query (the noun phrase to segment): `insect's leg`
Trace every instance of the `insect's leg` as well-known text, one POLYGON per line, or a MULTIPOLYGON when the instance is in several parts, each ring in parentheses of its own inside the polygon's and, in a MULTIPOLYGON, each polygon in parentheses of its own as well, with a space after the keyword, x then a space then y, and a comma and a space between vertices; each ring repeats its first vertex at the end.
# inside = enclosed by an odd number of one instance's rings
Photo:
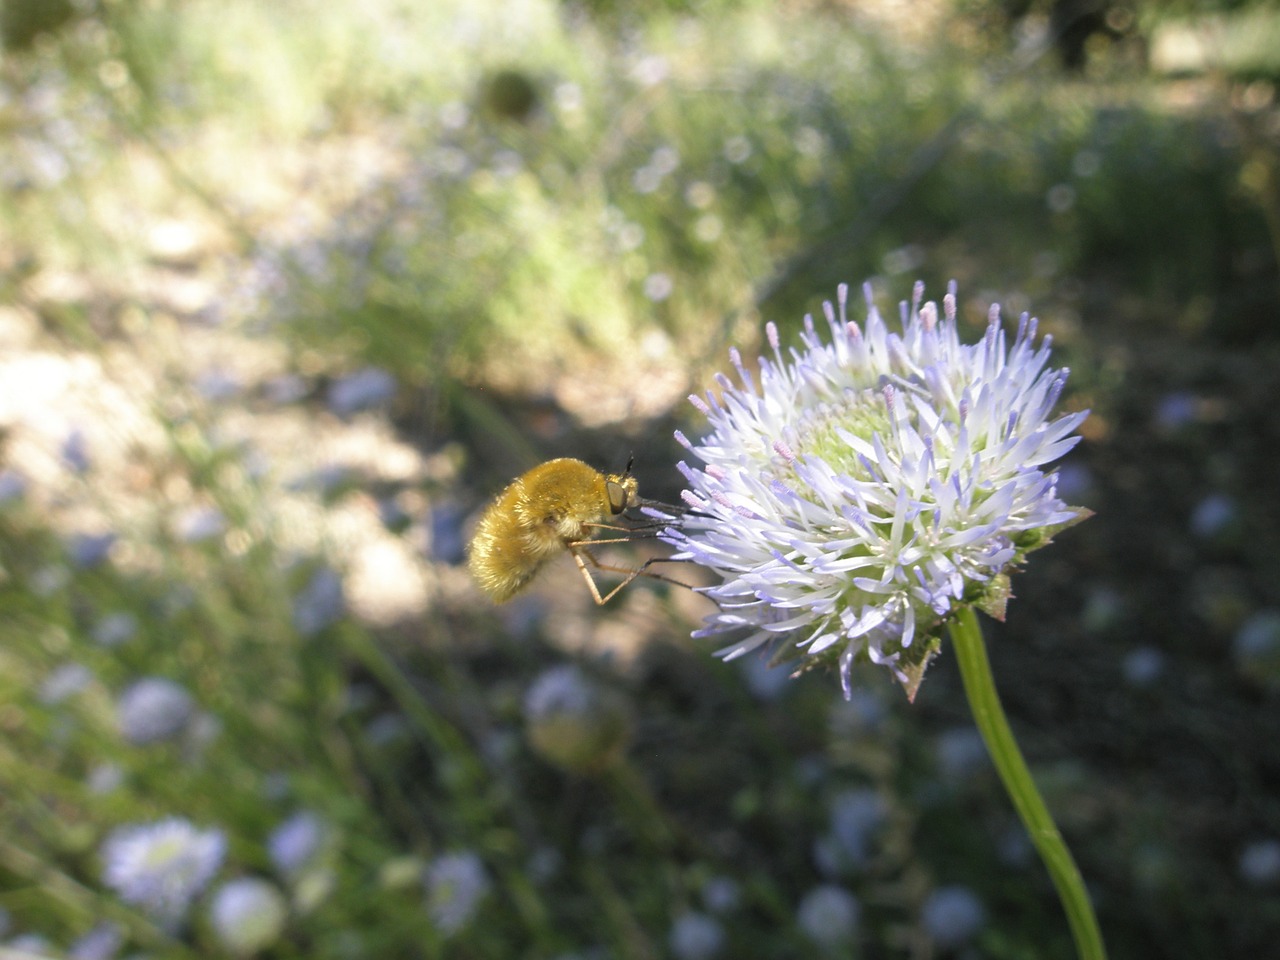
POLYGON ((573 556, 574 560, 588 587, 596 604, 601 606, 618 591, 613 589, 605 598, 601 596, 598 587, 587 566, 584 556, 588 557, 593 565, 599 567, 598 563, 595 559, 585 548, 572 543, 568 548, 573 556))
MULTIPOLYGON (((608 601, 631 582, 641 576, 659 580, 692 590, 693 586, 647 569, 651 564, 659 562, 668 562, 668 558, 656 557, 647 559, 638 567, 624 567, 616 565, 601 563, 581 541, 567 545, 577 565, 587 582, 596 603, 602 605, 608 601), (588 564, 598 570, 607 572, 624 574, 625 578, 602 597, 588 568, 588 564)), ((595 540, 592 544, 611 541, 595 540)))

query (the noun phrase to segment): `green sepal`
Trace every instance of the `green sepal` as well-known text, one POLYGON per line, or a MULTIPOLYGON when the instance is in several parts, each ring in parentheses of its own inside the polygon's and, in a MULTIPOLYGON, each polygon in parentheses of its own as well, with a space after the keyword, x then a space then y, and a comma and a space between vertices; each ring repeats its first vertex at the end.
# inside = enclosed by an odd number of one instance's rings
POLYGON ((973 600, 973 605, 979 610, 998 621, 1004 622, 1008 600, 1013 597, 1011 580, 1007 573, 1002 572, 988 581, 981 595, 973 600))
POLYGON ((1048 545, 1056 535, 1095 515, 1092 510, 1082 507, 1069 507, 1076 513, 1073 517, 1061 523, 1027 530, 1013 537, 1013 542, 1019 553, 1019 560, 1028 553, 1048 545))
POLYGON ((907 696, 909 702, 913 702, 929 664, 938 653, 941 646, 940 625, 933 634, 925 636, 917 636, 910 648, 904 650, 896 666, 896 674, 907 696))

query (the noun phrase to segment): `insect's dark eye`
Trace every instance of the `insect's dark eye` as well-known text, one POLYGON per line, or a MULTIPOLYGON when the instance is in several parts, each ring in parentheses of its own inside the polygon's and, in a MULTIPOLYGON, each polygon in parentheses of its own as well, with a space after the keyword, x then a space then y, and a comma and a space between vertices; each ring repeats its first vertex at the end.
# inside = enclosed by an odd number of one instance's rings
POLYGON ((628 494, 626 490, 622 485, 612 481, 606 481, 606 490, 609 502, 610 509, 613 514, 619 514, 626 510, 628 505, 628 494))

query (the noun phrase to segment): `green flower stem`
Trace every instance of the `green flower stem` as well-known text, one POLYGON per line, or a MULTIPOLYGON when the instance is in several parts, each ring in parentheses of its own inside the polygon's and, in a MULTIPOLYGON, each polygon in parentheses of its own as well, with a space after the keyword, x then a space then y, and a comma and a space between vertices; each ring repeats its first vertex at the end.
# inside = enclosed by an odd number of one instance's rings
POLYGON ((972 607, 962 609, 949 628, 959 665, 965 692, 978 727, 1003 783, 1042 860, 1048 869, 1066 913, 1079 957, 1083 960, 1105 960, 1106 954, 1099 927, 1079 870, 1035 785, 1025 761, 1017 745, 998 697, 977 616, 972 607))

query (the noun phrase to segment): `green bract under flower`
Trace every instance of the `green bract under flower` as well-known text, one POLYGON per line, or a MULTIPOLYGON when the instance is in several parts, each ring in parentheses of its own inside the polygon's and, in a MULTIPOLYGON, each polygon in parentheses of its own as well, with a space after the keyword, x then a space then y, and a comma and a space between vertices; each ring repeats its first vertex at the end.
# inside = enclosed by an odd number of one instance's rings
POLYGON ((712 569, 723 581, 705 591, 720 607, 696 635, 745 634, 720 652, 729 659, 786 637, 808 664, 837 662, 847 697, 851 664, 862 659, 890 667, 913 697, 930 657, 938 650, 942 626, 963 605, 975 605, 1000 617, 1008 594, 1007 573, 1058 530, 1089 515, 1057 499, 1055 474, 1045 469, 1079 441, 1074 432, 1088 412, 1051 417, 1068 372, 1048 368, 1050 337, 1036 345, 1036 321, 1024 315, 1009 346, 995 306, 983 341, 967 346, 958 339, 954 285, 943 300, 942 316, 917 282, 911 303, 901 305, 902 334, 889 332, 866 290, 868 315, 863 328, 846 320, 847 286, 839 287, 837 305, 825 304, 831 342, 824 342, 807 316, 800 350, 782 351, 775 325, 766 325, 773 358, 761 358, 759 385, 734 350, 730 354, 741 384, 719 376, 720 394, 690 398, 709 421, 710 431, 698 444, 676 437, 703 465, 679 464, 690 486, 683 498, 692 510, 666 531, 678 555, 712 569))

